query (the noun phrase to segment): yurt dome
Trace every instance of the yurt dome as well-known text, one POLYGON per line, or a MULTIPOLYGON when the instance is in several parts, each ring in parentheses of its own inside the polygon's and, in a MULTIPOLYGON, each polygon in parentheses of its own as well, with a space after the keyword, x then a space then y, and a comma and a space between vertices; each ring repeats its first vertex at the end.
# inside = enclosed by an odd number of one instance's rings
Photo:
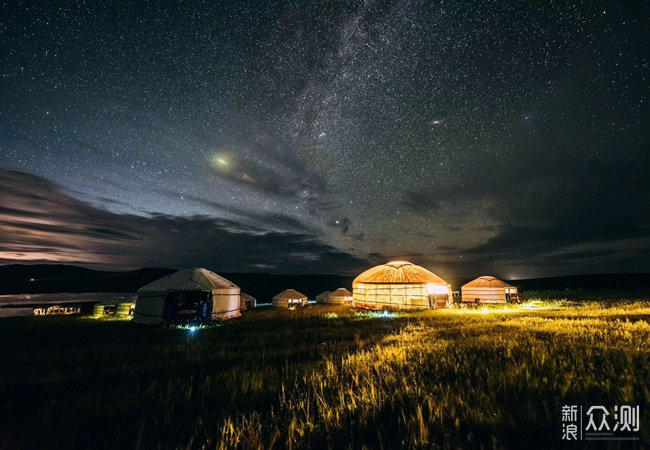
POLYGON ((353 306, 362 308, 377 309, 433 309, 446 307, 452 299, 450 284, 425 268, 406 261, 392 261, 385 264, 373 267, 358 275, 353 282, 353 306))
POLYGON ((134 322, 147 323, 206 321, 218 319, 223 320, 240 316, 240 288, 228 280, 215 273, 203 268, 191 268, 176 272, 153 282, 138 290, 134 318, 134 322))
POLYGON ((462 301, 466 303, 507 303, 519 301, 517 288, 503 281, 492 276, 482 276, 462 286, 462 301))
POLYGON ((280 307, 303 306, 307 304, 308 300, 307 296, 293 289, 288 289, 273 297, 272 306, 280 307))
POLYGON ((332 304, 351 304, 353 298, 353 294, 348 290, 344 288, 339 288, 329 294, 323 303, 332 304))
POLYGON ((331 291, 325 291, 320 294, 316 296, 316 302, 319 303, 327 303, 327 299, 328 297, 331 293, 331 291))

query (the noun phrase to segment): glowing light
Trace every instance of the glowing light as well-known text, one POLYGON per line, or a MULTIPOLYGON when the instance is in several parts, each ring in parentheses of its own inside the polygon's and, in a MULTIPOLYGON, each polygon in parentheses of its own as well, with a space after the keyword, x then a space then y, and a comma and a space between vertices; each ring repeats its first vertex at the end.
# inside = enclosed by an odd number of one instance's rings
POLYGON ((197 328, 196 326, 190 326, 189 328, 189 332, 192 333, 196 332, 197 328))
POLYGON ((487 308, 482 308, 481 311, 481 313, 486 314, 489 312, 487 308))
POLYGON ((387 263, 385 264, 390 265, 410 265, 411 263, 407 261, 401 260, 396 260, 394 261, 390 261, 387 263))
POLYGON ((428 283, 427 286, 427 290, 428 294, 432 295, 433 294, 448 294, 448 287, 443 285, 437 285, 433 283, 428 283))
POLYGON ((389 312, 386 310, 383 311, 383 316, 385 317, 389 317, 389 312))
POLYGON ((214 169, 222 172, 230 170, 232 165, 231 158, 227 154, 221 153, 211 155, 209 159, 211 167, 214 169))

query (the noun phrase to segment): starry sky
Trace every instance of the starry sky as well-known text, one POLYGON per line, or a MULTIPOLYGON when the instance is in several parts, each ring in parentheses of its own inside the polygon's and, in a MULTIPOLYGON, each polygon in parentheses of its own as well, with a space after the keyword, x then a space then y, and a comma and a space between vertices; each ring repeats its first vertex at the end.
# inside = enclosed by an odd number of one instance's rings
POLYGON ((202 266, 226 272, 324 273, 352 274, 391 259, 408 259, 442 276, 469 277, 490 274, 510 279, 583 273, 650 272, 650 146, 649 81, 650 3, 642 1, 265 1, 104 1, 32 2, 15 0, 3 6, 0 29, 0 264, 51 262, 120 269, 148 266, 202 266))

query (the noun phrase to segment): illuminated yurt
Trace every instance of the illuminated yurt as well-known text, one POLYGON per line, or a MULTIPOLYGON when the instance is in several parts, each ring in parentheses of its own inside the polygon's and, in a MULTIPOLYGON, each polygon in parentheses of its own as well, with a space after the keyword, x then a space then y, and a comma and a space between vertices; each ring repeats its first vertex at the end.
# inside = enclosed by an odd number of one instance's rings
POLYGON ((272 306, 277 307, 284 307, 303 306, 308 303, 308 298, 303 294, 293 289, 288 289, 273 297, 272 306))
POLYGON ((240 288, 228 280, 215 273, 203 268, 192 268, 176 272, 153 282, 138 290, 134 317, 133 321, 139 323, 155 324, 164 322, 171 323, 204 322, 217 319, 224 320, 240 316, 240 288))
POLYGON ((320 304, 328 303, 327 302, 327 298, 331 293, 331 291, 325 291, 320 294, 316 296, 316 302, 320 304))
POLYGON ((462 302, 467 303, 518 303, 519 301, 517 288, 508 284, 503 281, 491 276, 482 276, 462 286, 462 302))
POLYGON ((353 299, 352 303, 354 307, 381 310, 389 309, 393 310, 410 309, 434 309, 447 307, 452 301, 451 285, 425 268, 406 261, 392 261, 367 270, 355 278, 353 282, 353 299))
POLYGON ((330 304, 346 304, 350 305, 352 303, 353 297, 352 293, 348 290, 344 288, 339 288, 329 294, 323 303, 330 304))

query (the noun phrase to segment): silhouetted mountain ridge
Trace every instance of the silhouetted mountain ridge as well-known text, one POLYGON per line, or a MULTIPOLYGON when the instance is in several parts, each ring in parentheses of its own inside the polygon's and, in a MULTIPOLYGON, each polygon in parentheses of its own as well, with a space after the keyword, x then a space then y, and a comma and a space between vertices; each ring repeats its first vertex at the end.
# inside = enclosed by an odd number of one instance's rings
MULTIPOLYGON (((141 287, 176 270, 167 268, 145 268, 129 271, 101 271, 70 265, 52 265, 48 264, 30 265, 13 265, 0 266, 0 294, 16 294, 73 292, 134 292, 141 287)), ((342 287, 350 289, 354 276, 318 274, 304 275, 286 275, 262 273, 228 273, 219 273, 241 287, 242 291, 250 294, 257 298, 259 302, 270 302, 272 296, 288 288, 298 289, 312 299, 321 292, 342 287)), ((590 274, 509 281, 522 291, 580 289, 587 290, 610 289, 645 288, 650 287, 650 274, 590 274)), ((466 279, 453 284, 453 289, 457 290, 471 279, 466 279)))

